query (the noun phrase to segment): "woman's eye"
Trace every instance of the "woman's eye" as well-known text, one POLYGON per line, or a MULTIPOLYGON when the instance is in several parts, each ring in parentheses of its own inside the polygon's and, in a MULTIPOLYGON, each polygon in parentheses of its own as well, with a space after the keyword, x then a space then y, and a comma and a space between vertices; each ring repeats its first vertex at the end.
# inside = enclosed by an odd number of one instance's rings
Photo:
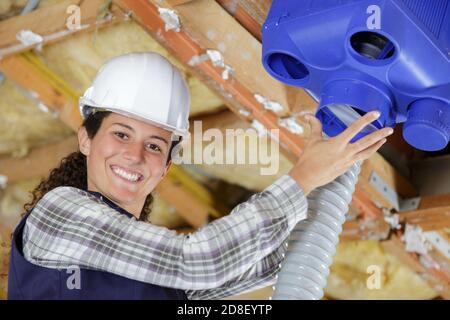
POLYGON ((147 145, 149 149, 159 152, 161 152, 162 151, 160 147, 158 145, 154 144, 149 144, 147 145))
POLYGON ((128 137, 128 135, 122 132, 115 132, 113 133, 121 139, 127 139, 128 137))

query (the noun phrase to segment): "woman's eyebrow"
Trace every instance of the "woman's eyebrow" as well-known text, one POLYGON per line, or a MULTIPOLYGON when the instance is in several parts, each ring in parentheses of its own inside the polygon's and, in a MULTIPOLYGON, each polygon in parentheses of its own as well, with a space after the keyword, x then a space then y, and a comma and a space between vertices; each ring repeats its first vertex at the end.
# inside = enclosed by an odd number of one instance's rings
POLYGON ((155 135, 151 135, 150 138, 158 139, 162 141, 167 145, 169 145, 168 141, 162 137, 160 136, 155 135))
MULTIPOLYGON (((156 135, 150 135, 149 137, 151 138, 158 139, 162 141, 167 145, 169 145, 168 141, 164 138, 160 136, 156 135)), ((131 126, 121 123, 113 123, 113 125, 118 125, 126 128, 133 132, 135 132, 135 131, 131 126)))

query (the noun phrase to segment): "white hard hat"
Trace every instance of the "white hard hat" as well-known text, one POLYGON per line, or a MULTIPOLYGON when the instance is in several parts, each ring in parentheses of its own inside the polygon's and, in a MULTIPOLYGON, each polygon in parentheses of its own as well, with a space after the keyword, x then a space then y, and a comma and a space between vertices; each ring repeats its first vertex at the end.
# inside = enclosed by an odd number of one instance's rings
POLYGON ((151 123, 173 132, 173 134, 187 137, 189 133, 189 109, 190 101, 188 88, 181 74, 167 59, 156 53, 133 53, 115 57, 102 66, 92 84, 80 99, 79 104, 82 117, 85 118, 97 108, 110 111, 151 123))

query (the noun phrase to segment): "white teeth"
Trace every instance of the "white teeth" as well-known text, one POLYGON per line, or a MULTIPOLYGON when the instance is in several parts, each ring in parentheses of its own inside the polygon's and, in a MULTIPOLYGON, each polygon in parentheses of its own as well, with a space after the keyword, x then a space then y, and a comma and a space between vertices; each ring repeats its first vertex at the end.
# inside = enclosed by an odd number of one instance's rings
POLYGON ((138 174, 132 174, 125 171, 117 167, 112 167, 112 169, 115 173, 124 178, 132 182, 134 182, 138 180, 140 175, 138 174))

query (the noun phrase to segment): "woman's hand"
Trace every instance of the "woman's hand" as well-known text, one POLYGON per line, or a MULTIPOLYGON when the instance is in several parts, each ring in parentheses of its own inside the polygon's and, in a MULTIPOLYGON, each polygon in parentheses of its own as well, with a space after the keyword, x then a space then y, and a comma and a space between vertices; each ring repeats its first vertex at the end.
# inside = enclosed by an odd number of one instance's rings
POLYGON ((392 128, 384 128, 370 134, 354 143, 350 143, 351 139, 364 128, 379 117, 379 112, 370 112, 359 119, 338 136, 325 140, 322 136, 322 126, 319 120, 312 115, 307 115, 306 118, 311 127, 311 132, 310 137, 298 161, 289 173, 299 184, 306 195, 312 190, 330 182, 347 171, 355 162, 364 160, 368 158, 373 154, 386 142, 386 137, 393 133, 392 128))

